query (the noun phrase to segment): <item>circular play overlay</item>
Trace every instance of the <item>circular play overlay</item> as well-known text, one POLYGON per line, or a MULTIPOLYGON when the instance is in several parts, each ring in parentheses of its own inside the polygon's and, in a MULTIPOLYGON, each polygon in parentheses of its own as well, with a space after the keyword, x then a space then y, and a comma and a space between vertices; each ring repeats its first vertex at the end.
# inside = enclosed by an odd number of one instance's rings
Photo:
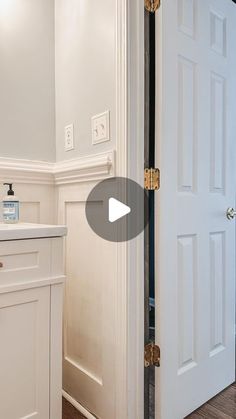
POLYGON ((149 220, 144 218, 144 209, 148 198, 147 191, 142 188, 139 184, 130 179, 121 177, 114 177, 102 181, 95 186, 90 193, 86 202, 86 217, 90 226, 95 233, 104 239, 113 242, 122 242, 131 240, 141 233, 144 229, 149 220))

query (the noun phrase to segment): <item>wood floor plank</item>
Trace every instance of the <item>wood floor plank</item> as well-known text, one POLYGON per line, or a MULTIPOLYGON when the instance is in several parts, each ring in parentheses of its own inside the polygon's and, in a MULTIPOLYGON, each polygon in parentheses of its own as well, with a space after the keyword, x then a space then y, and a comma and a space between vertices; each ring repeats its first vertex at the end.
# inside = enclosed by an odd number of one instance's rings
POLYGON ((208 404, 216 408, 227 415, 231 417, 236 418, 236 401, 231 400, 230 398, 221 396, 220 398, 216 400, 213 400, 208 404))
POLYGON ((232 419, 232 417, 224 413, 213 406, 212 406, 209 404, 206 405, 198 410, 198 411, 202 418, 211 419, 232 419))
MULTIPOLYGON (((212 399, 207 403, 194 412, 185 419, 236 419, 236 382, 234 384, 218 395, 212 399)), ((68 401, 63 398, 63 414, 62 419, 85 419, 68 401)))
POLYGON ((85 419, 85 417, 78 412, 65 398, 63 398, 62 407, 63 412, 62 415, 62 419, 85 419))
POLYGON ((235 383, 225 390, 201 407, 195 412, 194 412, 185 419, 198 419, 202 418, 209 419, 236 419, 236 383, 235 383))
POLYGON ((229 416, 230 417, 235 418, 236 416, 236 387, 232 386, 230 386, 230 387, 208 402, 208 404, 214 407, 223 413, 229 416))
POLYGON ((200 416, 200 413, 192 413, 191 416, 189 416, 186 418, 185 419, 189 418, 194 419, 202 419, 203 418, 201 414, 200 416))

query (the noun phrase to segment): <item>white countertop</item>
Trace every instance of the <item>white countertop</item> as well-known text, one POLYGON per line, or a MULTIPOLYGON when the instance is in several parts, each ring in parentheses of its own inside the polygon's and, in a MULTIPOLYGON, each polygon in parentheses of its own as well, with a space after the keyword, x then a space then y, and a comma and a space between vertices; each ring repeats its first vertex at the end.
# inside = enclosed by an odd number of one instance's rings
POLYGON ((24 223, 8 224, 0 223, 0 241, 15 240, 29 239, 36 238, 59 237, 67 235, 67 226, 54 225, 34 224, 28 223, 24 223))

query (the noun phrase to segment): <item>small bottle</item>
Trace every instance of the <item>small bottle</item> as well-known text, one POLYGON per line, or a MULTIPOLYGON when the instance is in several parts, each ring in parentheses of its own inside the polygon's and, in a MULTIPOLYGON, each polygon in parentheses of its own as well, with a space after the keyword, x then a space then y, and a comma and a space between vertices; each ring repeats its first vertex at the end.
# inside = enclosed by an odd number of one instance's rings
POLYGON ((3 219, 4 223, 18 223, 19 221, 19 202, 18 198, 14 195, 14 191, 12 189, 12 183, 4 183, 4 185, 8 185, 9 189, 6 196, 3 199, 3 219))

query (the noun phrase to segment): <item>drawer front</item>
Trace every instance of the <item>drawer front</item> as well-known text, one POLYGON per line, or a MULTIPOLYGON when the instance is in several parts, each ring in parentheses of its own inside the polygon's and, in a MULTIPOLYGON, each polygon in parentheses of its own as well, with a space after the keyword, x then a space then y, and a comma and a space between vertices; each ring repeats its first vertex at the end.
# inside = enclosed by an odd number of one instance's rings
POLYGON ((51 239, 33 239, 31 240, 24 240, 0 242, 0 285, 6 285, 15 284, 32 280, 47 278, 51 276, 52 245, 51 239))

